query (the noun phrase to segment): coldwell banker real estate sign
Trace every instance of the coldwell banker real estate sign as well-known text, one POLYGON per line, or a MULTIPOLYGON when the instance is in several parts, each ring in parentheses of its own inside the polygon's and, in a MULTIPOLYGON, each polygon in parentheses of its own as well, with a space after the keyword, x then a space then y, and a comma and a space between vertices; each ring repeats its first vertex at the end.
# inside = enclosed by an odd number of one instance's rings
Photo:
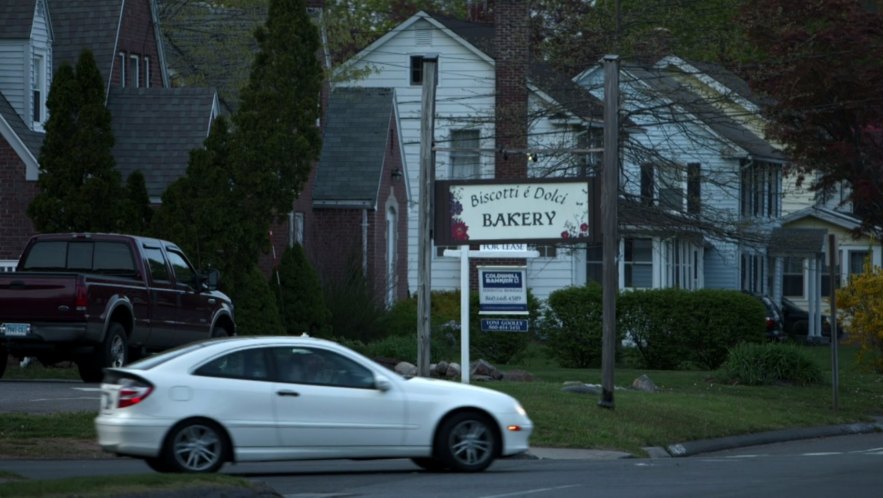
POLYGON ((473 181, 436 181, 435 221, 435 238, 438 245, 458 245, 504 241, 561 242, 585 242, 593 235, 590 220, 589 184, 585 179, 577 181, 559 179, 555 180, 524 180, 517 183, 501 183, 497 180, 473 181))
POLYGON ((526 267, 510 266, 479 266, 479 314, 513 314, 524 315, 528 314, 527 290, 526 285, 526 267))

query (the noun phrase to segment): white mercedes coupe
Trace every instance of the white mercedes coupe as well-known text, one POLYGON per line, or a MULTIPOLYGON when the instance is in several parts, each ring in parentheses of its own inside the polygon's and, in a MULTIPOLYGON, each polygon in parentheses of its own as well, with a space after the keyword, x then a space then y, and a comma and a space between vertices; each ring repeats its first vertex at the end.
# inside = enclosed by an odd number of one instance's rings
POLYGON ((427 470, 469 472, 484 471, 496 458, 526 453, 533 424, 518 401, 506 394, 482 387, 420 377, 406 378, 337 343, 307 336, 249 337, 239 336, 196 342, 143 359, 123 367, 106 369, 101 389, 101 409, 95 421, 99 444, 106 452, 143 459, 152 469, 161 472, 215 472, 226 463, 285 460, 410 458, 415 464, 427 470))

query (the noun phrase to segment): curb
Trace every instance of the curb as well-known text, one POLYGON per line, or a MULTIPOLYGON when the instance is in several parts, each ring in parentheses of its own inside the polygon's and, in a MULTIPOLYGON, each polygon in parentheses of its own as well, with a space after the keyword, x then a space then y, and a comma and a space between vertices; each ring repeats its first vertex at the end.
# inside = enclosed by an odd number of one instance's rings
MULTIPOLYGON (((683 457, 741 447, 759 445, 804 439, 808 439, 883 431, 883 418, 877 418, 875 422, 869 423, 857 423, 828 426, 787 429, 713 439, 693 441, 673 444, 661 449, 673 457, 683 457)), ((659 452, 655 451, 650 455, 657 454, 659 452)))

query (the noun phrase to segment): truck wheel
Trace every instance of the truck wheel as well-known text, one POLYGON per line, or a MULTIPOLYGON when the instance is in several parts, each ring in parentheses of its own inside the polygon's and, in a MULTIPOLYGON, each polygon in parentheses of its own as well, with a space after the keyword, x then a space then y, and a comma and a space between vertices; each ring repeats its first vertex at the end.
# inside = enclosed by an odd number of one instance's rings
POLYGON ((0 377, 1 379, 6 369, 8 358, 8 351, 4 347, 0 347, 0 377))
POLYGON ((101 382, 103 375, 103 369, 107 367, 120 367, 126 364, 128 360, 128 345, 125 330, 121 324, 115 322, 110 324, 105 339, 102 344, 96 347, 93 354, 77 362, 80 377, 85 382, 94 383, 101 382))

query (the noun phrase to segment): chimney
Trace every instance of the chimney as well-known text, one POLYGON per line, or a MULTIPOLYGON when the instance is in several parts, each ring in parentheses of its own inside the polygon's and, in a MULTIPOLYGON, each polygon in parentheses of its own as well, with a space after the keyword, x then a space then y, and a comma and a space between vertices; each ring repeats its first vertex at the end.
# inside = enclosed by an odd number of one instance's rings
POLYGON ((495 105, 496 149, 495 178, 527 178, 527 139, 528 111, 527 74, 529 63, 529 2, 522 0, 496 0, 494 5, 495 33, 494 44, 496 52, 495 63, 496 76, 495 105))

